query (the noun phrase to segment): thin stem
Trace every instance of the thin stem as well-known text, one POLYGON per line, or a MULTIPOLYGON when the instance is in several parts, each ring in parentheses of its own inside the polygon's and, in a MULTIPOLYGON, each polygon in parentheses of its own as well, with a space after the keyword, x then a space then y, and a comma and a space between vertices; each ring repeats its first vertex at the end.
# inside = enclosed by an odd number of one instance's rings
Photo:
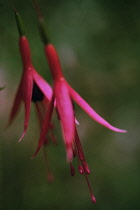
POLYGON ((25 35, 25 33, 23 25, 20 14, 18 12, 13 4, 11 0, 8 0, 12 8, 15 13, 15 16, 18 30, 20 37, 25 35))
POLYGON ((46 44, 50 43, 50 41, 47 31, 45 27, 45 22, 39 6, 36 0, 32 0, 33 4, 34 7, 38 18, 38 24, 41 37, 42 40, 45 45, 48 45, 46 44))
POLYGON ((43 16, 40 8, 37 1, 36 0, 32 0, 33 5, 38 17, 38 18, 42 18, 43 20, 43 16))

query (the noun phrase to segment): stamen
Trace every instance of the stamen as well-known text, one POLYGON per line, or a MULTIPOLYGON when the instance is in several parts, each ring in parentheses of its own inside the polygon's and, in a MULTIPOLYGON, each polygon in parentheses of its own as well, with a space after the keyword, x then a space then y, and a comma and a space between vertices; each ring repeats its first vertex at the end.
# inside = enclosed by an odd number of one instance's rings
POLYGON ((49 134, 51 139, 54 145, 55 144, 56 145, 57 144, 57 140, 53 132, 55 127, 53 123, 50 123, 50 134, 49 134))
POLYGON ((46 147, 49 142, 49 139, 46 137, 44 141, 44 144, 46 147))
POLYGON ((53 173, 51 172, 50 167, 48 161, 46 152, 44 144, 43 147, 44 155, 46 163, 47 176, 47 180, 50 182, 52 182, 54 179, 53 173))
POLYGON ((50 183, 54 181, 54 177, 52 173, 48 172, 47 173, 47 179, 49 183, 50 181, 50 183))
POLYGON ((80 165, 79 164, 78 169, 80 174, 83 175, 84 171, 83 167, 80 165))
MULTIPOLYGON (((35 105, 36 111, 39 121, 40 128, 42 128, 43 123, 44 121, 44 116, 46 115, 47 109, 47 104, 48 102, 45 97, 44 97, 43 101, 36 102, 35 105)), ((54 127, 54 126, 51 122, 50 127, 50 132, 49 130, 50 134, 49 132, 48 137, 45 138, 44 143, 45 145, 48 144, 49 140, 53 140, 51 141, 55 144, 57 144, 57 142, 56 138, 53 133, 54 127), (50 135, 50 139, 48 138, 50 135)))
POLYGON ((88 178, 86 173, 84 173, 88 186, 91 196, 91 199, 93 203, 96 203, 96 199, 93 194, 91 186, 88 178))
POLYGON ((74 144, 75 144, 75 149, 76 151, 79 164, 78 169, 80 174, 83 174, 85 170, 88 175, 90 172, 90 171, 86 162, 85 159, 81 143, 78 135, 77 130, 74 132, 76 132, 74 144), (82 163, 82 167, 81 165, 82 163))
POLYGON ((83 153, 79 152, 77 153, 79 153, 79 157, 81 161, 84 161, 84 158, 83 153))
POLYGON ((76 175, 75 174, 75 170, 74 167, 70 161, 70 163, 71 175, 72 176, 76 175))
POLYGON ((75 143, 77 148, 77 152, 80 160, 82 161, 86 160, 85 159, 82 147, 78 134, 76 128, 75 129, 75 143))
MULTIPOLYGON (((38 102, 36 103, 35 104, 36 112, 38 117, 40 128, 41 129, 42 129, 42 125, 43 125, 44 118, 46 111, 44 108, 44 104, 40 103, 42 102, 38 102)), ((45 137, 44 142, 45 146, 46 145, 48 144, 48 139, 49 138, 45 137)))
POLYGON ((78 163, 78 170, 81 175, 85 172, 84 171, 82 164, 81 166, 81 161, 79 157, 77 147, 75 142, 74 140, 74 144, 75 148, 72 149, 75 151, 75 155, 77 155, 78 163))
POLYGON ((78 170, 81 175, 84 174, 85 177, 88 185, 89 190, 91 195, 91 199, 93 203, 96 203, 96 199, 93 194, 92 191, 91 186, 88 179, 87 174, 90 174, 90 170, 87 163, 86 163, 82 147, 78 134, 76 128, 75 129, 75 139, 74 144, 78 160, 79 163, 78 170), (83 165, 80 165, 81 164, 83 165))
POLYGON ((42 113, 40 109, 40 105, 41 104, 37 103, 35 105, 37 115, 39 120, 40 128, 42 127, 43 119, 42 113))
POLYGON ((53 144, 57 145, 57 140, 52 131, 52 128, 51 131, 50 136, 53 143, 53 144))
POLYGON ((90 170, 87 163, 85 162, 86 161, 82 162, 83 167, 86 173, 89 174, 90 174, 90 170))
POLYGON ((73 157, 76 157, 76 151, 74 147, 73 148, 73 157))

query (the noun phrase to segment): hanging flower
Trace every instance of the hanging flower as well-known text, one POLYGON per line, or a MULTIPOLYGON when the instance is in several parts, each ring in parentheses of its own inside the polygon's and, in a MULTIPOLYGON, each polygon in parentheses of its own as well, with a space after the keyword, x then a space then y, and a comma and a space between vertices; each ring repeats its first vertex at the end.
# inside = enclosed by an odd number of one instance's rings
MULTIPOLYGON (((24 127, 23 132, 19 140, 20 141, 24 136, 27 130, 30 114, 31 102, 34 102, 36 107, 39 119, 41 122, 42 116, 42 112, 41 112, 37 102, 39 101, 43 103, 44 103, 45 100, 46 105, 47 105, 51 98, 52 94, 52 89, 48 83, 38 74, 32 64, 30 52, 30 49, 28 41, 25 35, 22 23, 20 16, 16 10, 14 8, 17 25, 19 33, 19 48, 23 66, 23 71, 21 79, 15 98, 11 112, 9 120, 9 125, 11 124, 20 108, 21 102, 24 102, 25 112, 24 127)), ((46 114, 46 111, 43 113, 46 114)), ((44 140, 45 142, 45 137, 44 140)))
POLYGON ((64 143, 66 148, 67 158, 70 164, 71 171, 71 175, 74 175, 75 171, 72 162, 73 157, 77 156, 78 160, 78 169, 80 174, 84 174, 90 191, 91 197, 92 202, 95 204, 96 200, 92 192, 91 186, 88 179, 88 174, 90 174, 90 170, 86 161, 76 127, 75 119, 75 115, 74 102, 76 102, 89 116, 100 124, 115 132, 126 133, 126 131, 115 127, 110 124, 104 119, 96 113, 86 101, 70 86, 66 80, 63 75, 61 66, 58 55, 54 47, 50 42, 47 36, 44 26, 43 18, 41 15, 40 11, 38 12, 39 18, 39 26, 41 34, 42 39, 44 43, 44 47, 45 53, 52 75, 54 84, 53 85, 53 92, 51 101, 49 103, 48 108, 42 128, 37 148, 35 153, 33 157, 37 154, 41 147, 44 143, 44 138, 48 132, 51 121, 53 111, 54 107, 54 103, 58 114, 61 125, 63 136, 64 143))
POLYGON ((123 130, 115 127, 110 124, 104 119, 96 113, 84 99, 68 84, 64 77, 62 73, 62 69, 60 63, 57 53, 53 45, 49 43, 49 44, 45 45, 45 54, 48 61, 53 78, 54 84, 53 91, 53 95, 50 103, 48 107, 48 112, 46 115, 42 131, 40 137, 41 137, 38 146, 37 150, 35 154, 39 151, 40 148, 43 143, 42 135, 46 135, 46 134, 48 130, 50 121, 51 121, 52 113, 54 105, 54 100, 56 104, 57 113, 58 112, 61 124, 64 142, 66 146, 67 152, 67 156, 68 160, 71 160, 73 156, 72 148, 73 140, 74 142, 75 130, 75 113, 74 109, 73 104, 74 101, 78 103, 79 106, 92 118, 100 124, 115 132, 126 133, 126 130, 123 130))

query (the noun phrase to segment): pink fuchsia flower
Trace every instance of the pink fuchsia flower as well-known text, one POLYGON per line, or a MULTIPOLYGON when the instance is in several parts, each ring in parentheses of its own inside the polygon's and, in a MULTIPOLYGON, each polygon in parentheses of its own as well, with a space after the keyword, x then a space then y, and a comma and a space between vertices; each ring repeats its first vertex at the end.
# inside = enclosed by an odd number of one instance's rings
MULTIPOLYGON (((19 15, 17 11, 15 11, 15 15, 19 33, 20 37, 19 38, 19 48, 22 62, 23 66, 23 71, 21 80, 16 94, 12 109, 10 115, 9 121, 9 125, 11 124, 20 108, 21 102, 24 102, 25 112, 24 127, 23 132, 19 140, 20 141, 24 136, 27 130, 30 115, 31 101, 34 102, 37 110, 38 116, 41 122, 42 114, 42 112, 39 107, 37 102, 39 102, 39 100, 42 104, 46 103, 47 104, 49 103, 47 102, 51 100, 52 93, 52 89, 48 83, 37 73, 33 65, 32 64, 29 44, 24 32, 23 27, 20 16, 19 15)), ((45 137, 44 140, 45 142, 45 137)))
POLYGON ((61 66, 58 55, 53 45, 49 42, 44 26, 44 21, 38 6, 34 0, 37 11, 39 19, 39 26, 41 34, 42 39, 44 43, 44 47, 45 53, 53 78, 53 93, 51 101, 49 102, 48 109, 42 128, 37 148, 35 153, 33 157, 37 154, 41 147, 44 143, 44 138, 48 132, 51 121, 54 105, 54 103, 61 125, 63 135, 63 139, 66 147, 67 158, 70 163, 71 175, 75 175, 75 170, 72 164, 72 159, 76 156, 78 160, 78 169, 80 174, 84 174, 89 188, 92 202, 95 204, 96 200, 92 192, 91 186, 88 179, 88 174, 90 174, 90 170, 86 161, 78 133, 76 127, 75 118, 74 101, 92 118, 99 123, 107 128, 116 132, 124 133, 127 131, 115 127, 110 124, 95 112, 85 100, 71 87, 65 79, 63 75, 61 66))
POLYGON ((56 106, 56 107, 59 117, 61 125, 63 135, 63 139, 66 147, 67 154, 67 158, 70 163, 71 170, 71 174, 74 175, 74 168, 72 164, 72 160, 75 155, 77 156, 78 160, 78 169, 80 174, 84 174, 88 184, 89 190, 90 188, 91 198, 93 202, 97 202, 94 196, 93 195, 90 184, 88 179, 87 174, 90 174, 90 171, 86 162, 83 151, 77 131, 75 123, 75 115, 74 104, 73 106, 74 101, 78 103, 79 106, 92 118, 99 123, 107 128, 116 132, 124 133, 127 131, 115 127, 110 124, 95 112, 85 100, 68 84, 64 77, 62 73, 62 70, 58 56, 55 49, 52 44, 48 44, 46 45, 45 46, 45 53, 53 78, 54 83, 52 99, 48 107, 48 109, 44 122, 40 136, 38 146, 34 156, 36 155, 41 147, 44 143, 44 138, 47 133, 49 129, 49 125, 51 121, 52 114, 54 106, 54 101, 56 106))
MULTIPOLYGON (((45 45, 45 53, 53 78, 54 83, 52 100, 51 101, 49 105, 50 113, 46 115, 47 126, 43 125, 43 129, 41 133, 41 135, 47 133, 48 129, 49 121, 51 120, 52 112, 54 104, 54 99, 56 104, 56 108, 58 112, 61 124, 64 142, 66 146, 68 160, 71 160, 73 156, 72 148, 73 140, 74 142, 75 126, 75 115, 73 105, 74 100, 91 118, 92 118, 100 124, 115 132, 126 133, 127 131, 115 127, 110 124, 104 119, 96 113, 86 101, 71 87, 65 79, 62 73, 62 70, 60 62, 56 51, 53 45, 49 43, 45 45)), ((39 142, 38 148, 36 153, 38 152, 43 142, 42 138, 40 139, 41 143, 41 145, 39 142)))

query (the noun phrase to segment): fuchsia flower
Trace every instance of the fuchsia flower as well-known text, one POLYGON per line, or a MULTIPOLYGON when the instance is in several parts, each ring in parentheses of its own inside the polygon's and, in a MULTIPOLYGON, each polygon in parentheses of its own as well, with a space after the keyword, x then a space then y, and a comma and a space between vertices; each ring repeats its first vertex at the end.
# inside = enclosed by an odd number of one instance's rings
MULTIPOLYGON (((58 55, 53 45, 49 42, 43 25, 42 18, 43 17, 39 18, 39 21, 41 33, 45 46, 45 53, 52 75, 54 84, 53 85, 53 90, 45 80, 37 73, 32 64, 29 45, 28 41, 24 33, 19 14, 15 10, 15 14, 20 37, 19 40, 19 45, 21 57, 23 65, 23 72, 21 80, 15 99, 12 110, 10 115, 9 124, 13 121, 20 107, 22 101, 24 102, 25 112, 24 127, 23 132, 19 141, 23 138, 27 130, 30 114, 31 102, 34 102, 36 109, 40 125, 41 131, 36 151, 33 157, 37 154, 42 146, 47 145, 49 141, 48 137, 50 133, 51 140, 55 142, 55 138, 53 134, 53 128, 52 119, 53 109, 55 108, 57 112, 61 125, 65 147, 66 147, 67 159, 70 163, 71 175, 74 175, 75 171, 72 161, 75 156, 78 160, 78 169, 80 174, 84 174, 89 188, 92 201, 93 203, 97 202, 92 192, 91 186, 88 179, 88 174, 90 174, 90 170, 86 161, 83 150, 77 130, 75 117, 74 102, 75 102, 92 118, 100 124, 116 132, 125 133, 127 130, 122 130, 115 127, 110 124, 95 112, 85 100, 70 86, 66 80, 63 75, 61 66, 58 55)), ((53 179, 48 165, 49 179, 53 179)))
MULTIPOLYGON (((23 132, 19 140, 20 141, 24 136, 27 130, 30 115, 31 101, 35 103, 36 108, 39 120, 41 125, 45 114, 46 114, 46 111, 48 103, 51 99, 52 93, 52 89, 48 83, 38 74, 32 64, 29 44, 24 32, 21 20, 19 15, 15 10, 15 15, 19 32, 20 37, 19 38, 19 46, 23 67, 23 71, 22 76, 16 95, 9 119, 9 124, 11 124, 19 110, 22 100, 24 103, 25 111, 24 128, 23 132)), ((44 140, 45 142, 45 137, 44 140)))
POLYGON ((73 105, 73 101, 77 102, 80 107, 92 118, 100 124, 115 132, 126 133, 127 131, 115 127, 110 124, 95 112, 85 100, 68 84, 64 77, 62 73, 62 69, 60 64, 58 56, 55 49, 52 44, 47 44, 45 47, 45 54, 48 61, 53 78, 54 82, 53 93, 51 101, 48 107, 48 112, 46 115, 45 120, 41 134, 37 150, 35 154, 37 154, 37 153, 42 145, 44 140, 43 140, 42 136, 46 135, 48 131, 49 124, 51 120, 53 107, 54 107, 54 100, 56 104, 57 113, 58 112, 61 123, 62 130, 64 139, 64 142, 66 146, 67 152, 67 156, 68 160, 71 160, 73 156, 73 150, 72 148, 74 140, 75 134, 75 114, 73 105))
POLYGON ((48 106, 48 110, 45 117, 40 136, 37 149, 33 157, 37 154, 41 147, 44 143, 44 139, 49 130, 49 128, 51 121, 53 110, 55 105, 60 121, 62 130, 64 143, 66 148, 67 155, 67 159, 70 163, 71 170, 71 174, 74 175, 74 168, 72 162, 73 157, 77 156, 79 165, 78 164, 78 169, 80 174, 84 174, 87 181, 91 196, 92 200, 95 204, 96 200, 94 196, 87 176, 90 172, 89 168, 86 162, 82 147, 80 141, 76 127, 75 120, 75 115, 74 104, 73 106, 74 101, 92 118, 100 124, 115 132, 126 133, 126 131, 115 127, 110 124, 95 112, 85 100, 71 87, 65 79, 63 75, 61 66, 58 55, 53 45, 49 42, 44 29, 43 21, 42 16, 39 20, 39 24, 41 32, 42 37, 45 45, 44 50, 45 48, 45 53, 52 75, 54 84, 53 85, 53 91, 52 98, 48 106))

